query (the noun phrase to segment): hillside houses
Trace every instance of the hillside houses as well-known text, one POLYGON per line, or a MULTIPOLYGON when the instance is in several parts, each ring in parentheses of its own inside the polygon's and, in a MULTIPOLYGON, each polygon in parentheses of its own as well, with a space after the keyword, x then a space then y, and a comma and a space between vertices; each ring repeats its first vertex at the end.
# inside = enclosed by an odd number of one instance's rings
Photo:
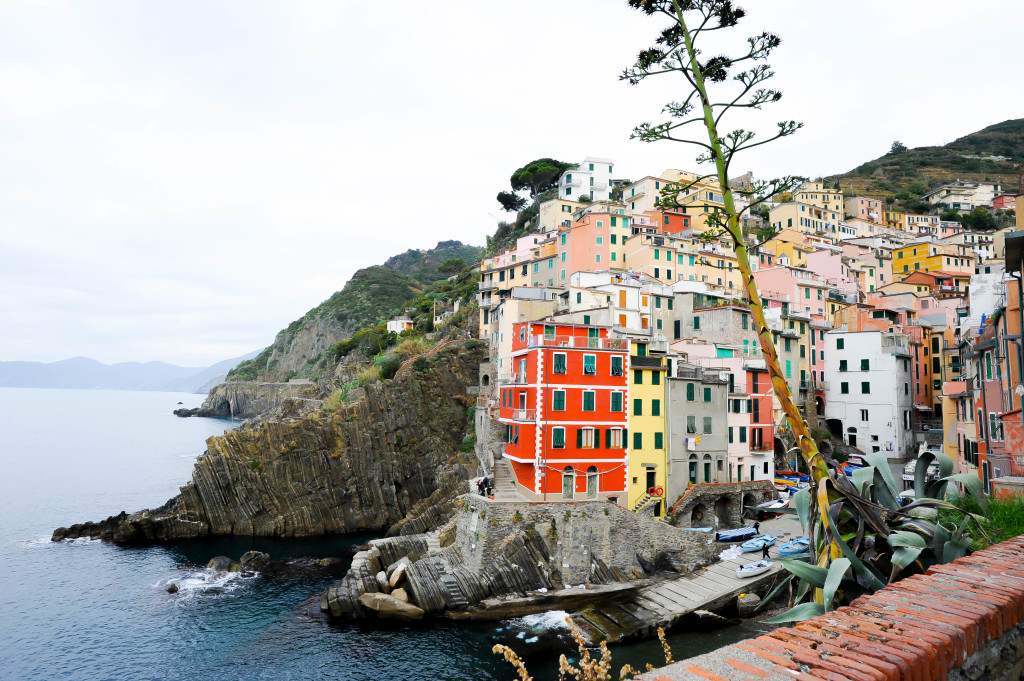
MULTIPOLYGON (((505 433, 504 457, 510 464, 519 493, 533 499, 607 498, 632 509, 651 505, 658 516, 692 483, 773 480, 776 466, 792 466, 787 426, 764 365, 731 241, 706 233, 724 209, 718 183, 682 170, 668 170, 632 182, 612 181, 613 162, 590 156, 560 178, 556 197, 540 203, 539 231, 519 239, 514 248, 485 259, 479 267, 480 338, 490 342, 490 362, 482 368, 485 402, 505 433)), ((856 462, 862 453, 883 452, 896 474, 926 446, 954 456, 961 471, 977 473, 986 485, 999 476, 1024 474, 1024 434, 1020 425, 1022 349, 1020 319, 1021 232, 979 233, 938 217, 940 207, 990 205, 999 187, 959 182, 932 192, 933 214, 909 214, 887 209, 879 197, 849 197, 819 182, 806 182, 770 209, 766 221, 777 233, 751 248, 751 263, 787 385, 826 448, 856 462)))

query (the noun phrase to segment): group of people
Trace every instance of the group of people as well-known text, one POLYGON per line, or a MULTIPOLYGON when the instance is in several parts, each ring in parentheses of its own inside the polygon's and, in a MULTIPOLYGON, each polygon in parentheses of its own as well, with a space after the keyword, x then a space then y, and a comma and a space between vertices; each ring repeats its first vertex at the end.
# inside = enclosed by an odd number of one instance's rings
MULTIPOLYGON (((767 561, 770 557, 769 550, 770 547, 767 544, 762 547, 762 559, 767 561)), ((754 522, 753 526, 755 533, 760 534, 759 529, 759 522, 754 522)))
POLYGON ((477 482, 478 491, 481 496, 491 496, 492 492, 492 487, 490 478, 486 476, 477 482))

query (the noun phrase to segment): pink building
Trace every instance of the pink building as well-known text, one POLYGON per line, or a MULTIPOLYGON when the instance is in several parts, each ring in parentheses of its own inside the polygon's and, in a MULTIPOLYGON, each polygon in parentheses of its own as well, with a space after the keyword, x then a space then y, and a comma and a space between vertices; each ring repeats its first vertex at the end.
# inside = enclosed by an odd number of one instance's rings
POLYGON ((757 288, 762 294, 788 303, 788 312, 801 312, 821 315, 825 315, 828 286, 824 278, 809 269, 784 266, 777 266, 757 270, 753 274, 757 288))
POLYGON ((882 200, 877 198, 869 197, 856 196, 854 197, 847 197, 844 201, 844 213, 849 216, 878 224, 882 224, 882 200))
POLYGON ((608 270, 625 269, 625 240, 631 233, 629 216, 612 213, 609 208, 602 212, 598 209, 593 209, 574 220, 568 228, 559 230, 556 237, 557 253, 555 264, 557 274, 556 283, 561 286, 568 286, 572 273, 577 272, 594 272, 608 270))
POLYGON ((856 296, 859 290, 859 285, 853 277, 849 266, 843 261, 843 257, 838 253, 828 250, 819 250, 806 254, 807 269, 823 277, 827 283, 846 296, 856 296))
POLYGON ((992 206, 992 210, 1002 210, 1015 209, 1015 203, 1016 195, 1010 194, 1002 194, 994 198, 992 206))

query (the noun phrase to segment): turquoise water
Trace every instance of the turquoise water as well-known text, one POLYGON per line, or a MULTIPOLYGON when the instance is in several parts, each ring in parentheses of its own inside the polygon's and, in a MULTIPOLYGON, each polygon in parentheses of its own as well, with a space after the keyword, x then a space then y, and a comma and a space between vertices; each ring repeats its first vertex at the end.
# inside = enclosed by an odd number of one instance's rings
MULTIPOLYGON (((14 389, 0 388, 0 471, 0 680, 84 679, 89 681, 199 679, 413 679, 512 679, 512 668, 489 651, 495 641, 508 642, 531 659, 530 668, 537 680, 558 677, 547 643, 560 644, 565 638, 543 633, 545 625, 559 622, 556 614, 503 623, 399 625, 372 628, 354 624, 328 625, 319 612, 319 594, 348 567, 354 547, 368 537, 313 541, 224 540, 126 549, 97 541, 49 542, 53 528, 161 505, 186 481, 207 437, 219 434, 232 424, 218 419, 179 419, 170 413, 179 404, 198 406, 203 396, 177 393, 14 389), (233 574, 228 580, 200 567, 216 554, 237 557, 252 547, 268 552, 275 562, 331 556, 340 561, 327 571, 296 566, 247 578, 233 574), (164 587, 173 579, 182 589, 169 595, 164 587)), ((745 626, 709 631, 676 633, 669 638, 677 658, 702 652, 750 635, 745 626)), ((614 648, 616 673, 623 663, 661 662, 661 651, 657 641, 614 648)))

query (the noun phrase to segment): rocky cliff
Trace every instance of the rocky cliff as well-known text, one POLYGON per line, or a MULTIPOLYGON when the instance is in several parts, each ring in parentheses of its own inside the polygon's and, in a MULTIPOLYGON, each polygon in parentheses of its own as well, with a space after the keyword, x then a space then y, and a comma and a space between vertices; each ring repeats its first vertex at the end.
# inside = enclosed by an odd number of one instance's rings
POLYGON ((200 407, 191 409, 179 409, 174 411, 175 415, 186 417, 189 416, 248 419, 280 409, 286 402, 305 401, 310 409, 321 406, 320 398, 321 392, 317 384, 310 381, 293 381, 288 382, 270 383, 239 381, 220 384, 212 389, 200 407))
POLYGON ((410 362, 390 380, 369 385, 332 410, 321 409, 298 417, 286 399, 273 420, 255 419, 237 429, 207 440, 207 451, 197 459, 191 480, 176 496, 161 507, 56 530, 53 540, 86 536, 124 543, 146 543, 221 535, 304 537, 361 531, 384 531, 407 534, 426 532, 451 515, 455 498, 466 491, 466 479, 477 469, 475 456, 459 452, 464 437, 473 431, 467 389, 475 386, 484 350, 479 344, 452 343, 413 368, 410 362))

